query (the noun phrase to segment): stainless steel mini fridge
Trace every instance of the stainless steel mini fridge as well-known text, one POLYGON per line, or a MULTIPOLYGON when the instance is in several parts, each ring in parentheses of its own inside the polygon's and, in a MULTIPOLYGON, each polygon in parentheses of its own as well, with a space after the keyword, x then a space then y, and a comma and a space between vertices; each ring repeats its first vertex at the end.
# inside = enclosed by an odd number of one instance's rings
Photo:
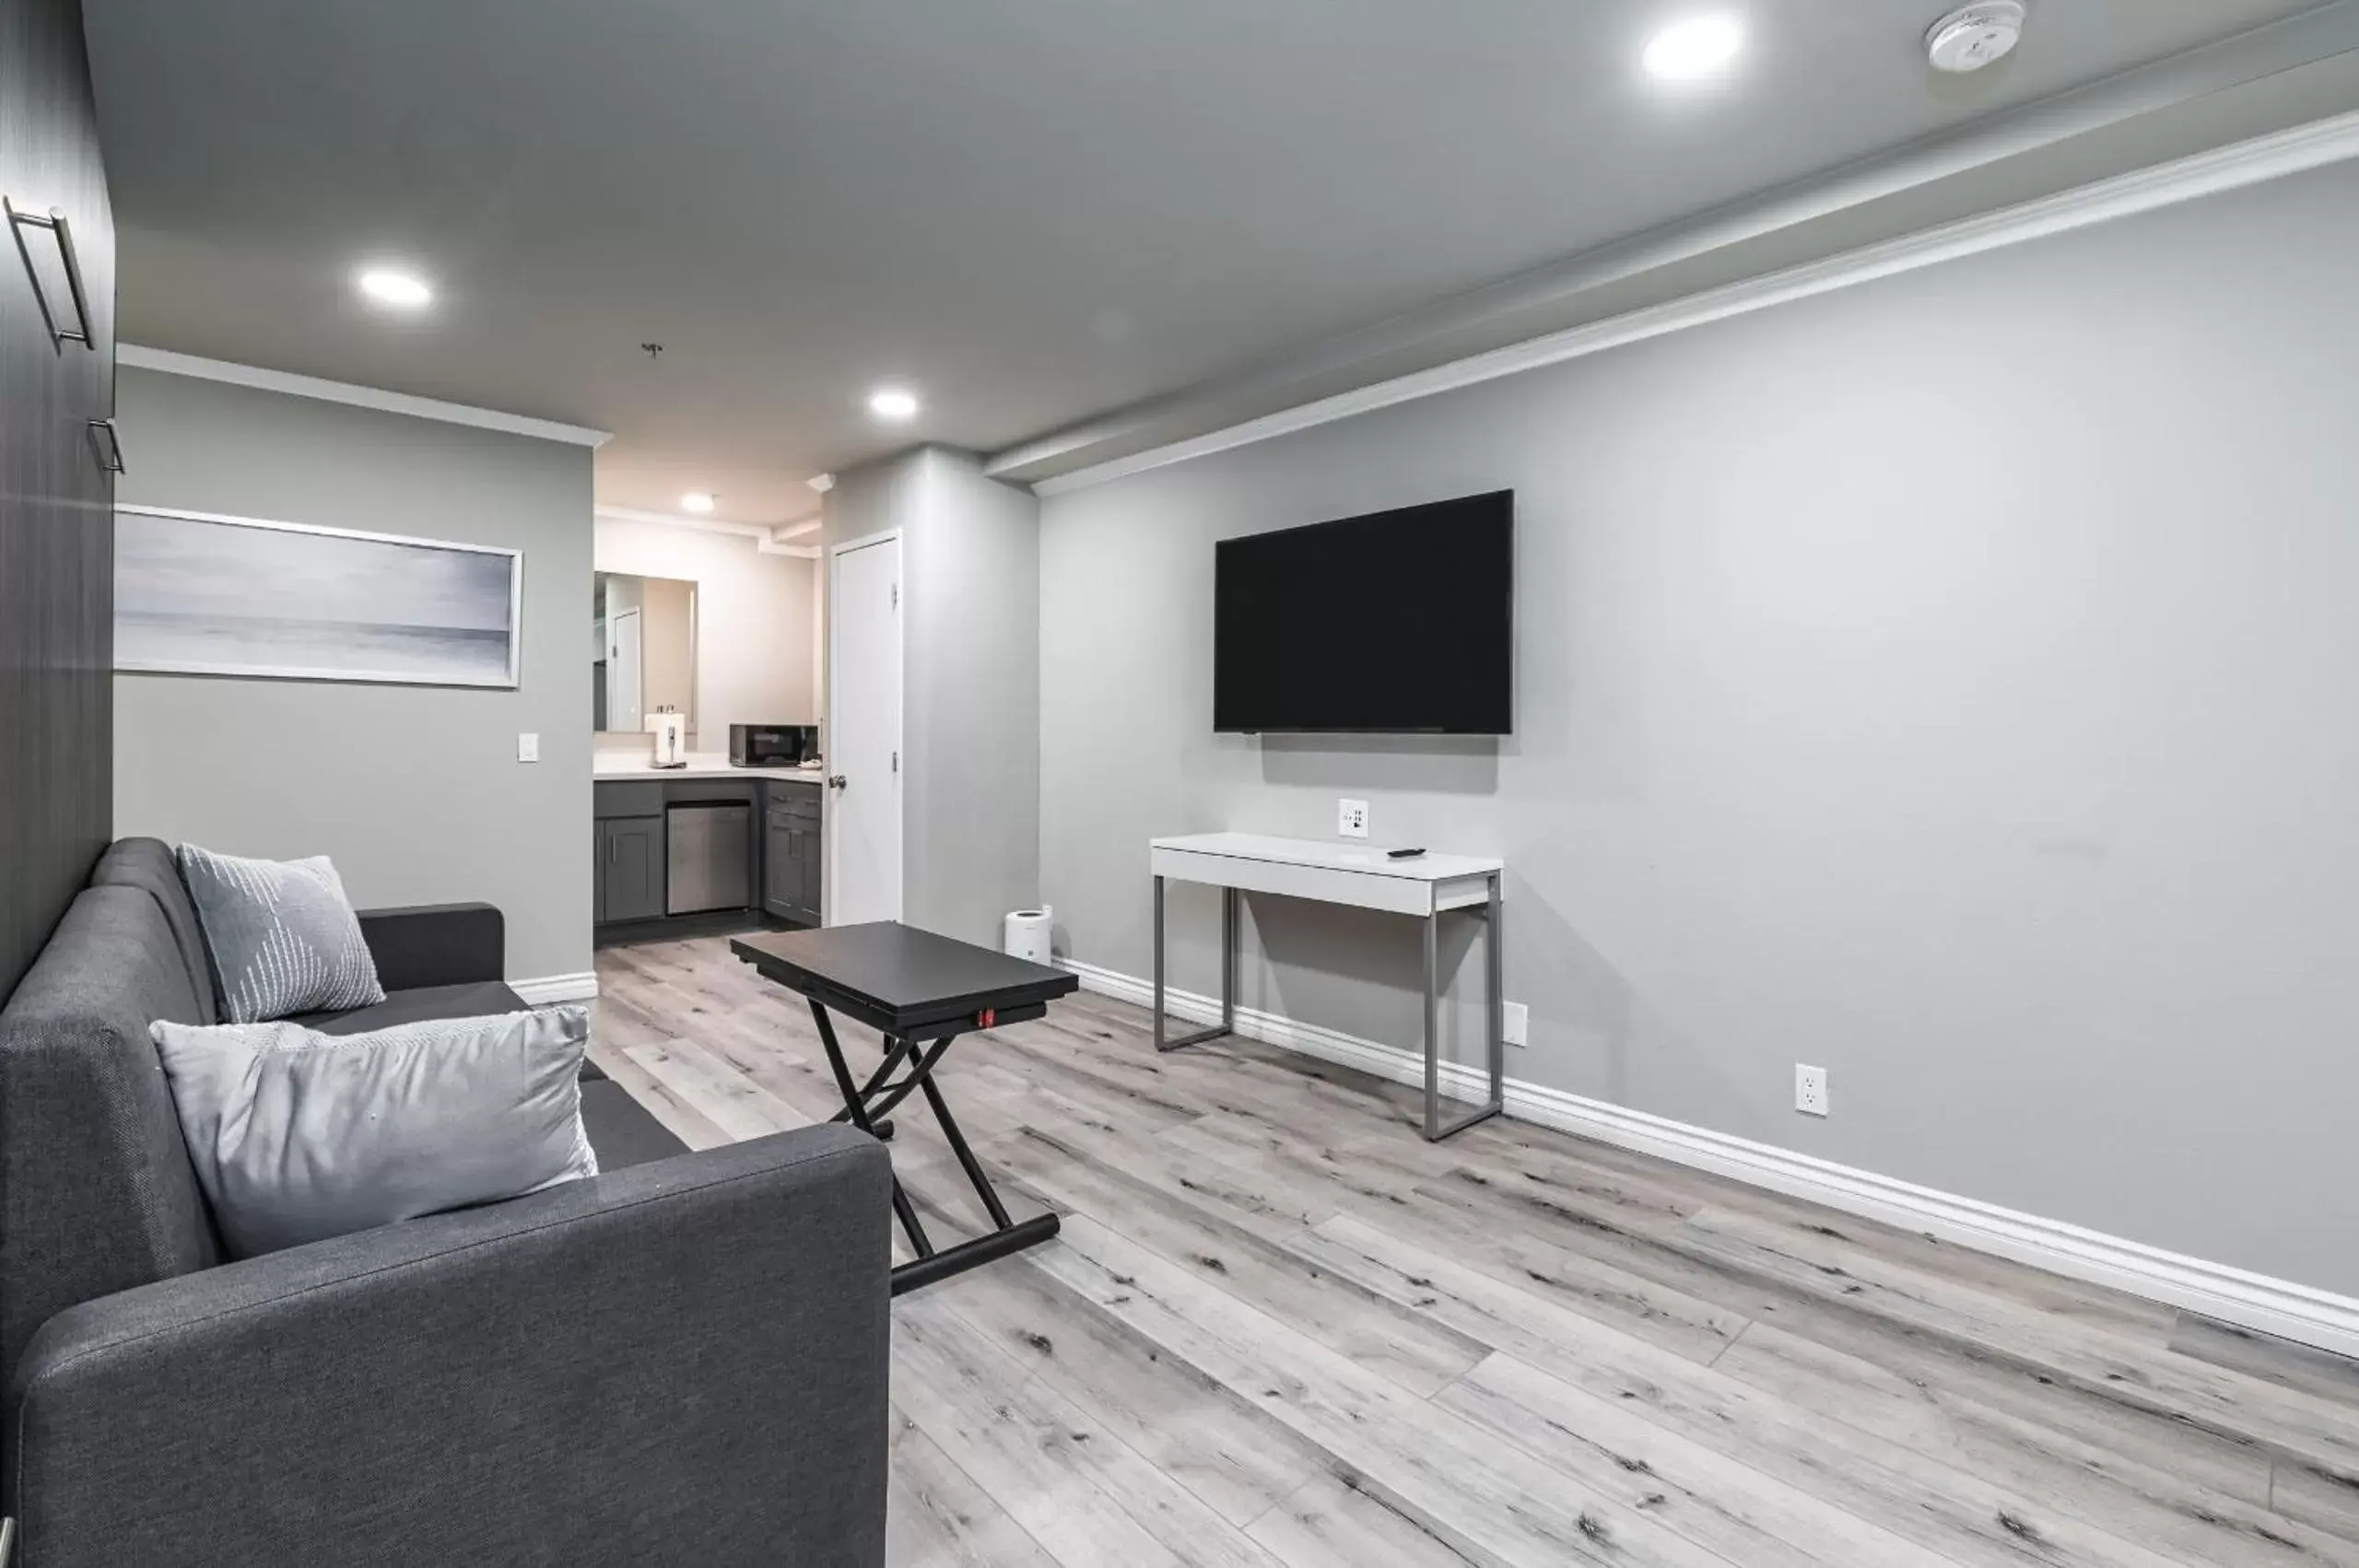
POLYGON ((667 914, 675 915, 749 907, 752 903, 752 806, 744 802, 676 803, 667 807, 667 914))

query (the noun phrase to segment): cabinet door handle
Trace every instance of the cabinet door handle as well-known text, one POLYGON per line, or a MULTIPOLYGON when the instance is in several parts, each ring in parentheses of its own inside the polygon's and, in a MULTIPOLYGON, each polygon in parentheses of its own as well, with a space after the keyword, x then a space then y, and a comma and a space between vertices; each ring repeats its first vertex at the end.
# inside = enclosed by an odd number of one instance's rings
POLYGON ((67 218, 62 210, 53 208, 46 216, 17 210, 4 196, 0 196, 0 211, 4 211, 45 327, 52 337, 54 351, 61 354, 66 341, 77 342, 95 351, 88 304, 67 218), (53 234, 62 260, 79 330, 61 329, 36 267, 23 232, 28 228, 46 228, 53 234))
POLYGON ((126 472, 119 434, 113 419, 88 421, 88 433, 94 454, 101 470, 119 476, 126 472))

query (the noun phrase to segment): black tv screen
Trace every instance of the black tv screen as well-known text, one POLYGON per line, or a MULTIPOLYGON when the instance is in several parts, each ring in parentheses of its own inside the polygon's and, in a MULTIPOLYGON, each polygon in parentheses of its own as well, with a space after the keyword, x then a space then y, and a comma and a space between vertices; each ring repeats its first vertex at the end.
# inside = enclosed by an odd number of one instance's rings
POLYGON ((1503 491, 1219 542, 1216 547, 1215 726, 1220 731, 1511 734, 1513 492, 1503 491))

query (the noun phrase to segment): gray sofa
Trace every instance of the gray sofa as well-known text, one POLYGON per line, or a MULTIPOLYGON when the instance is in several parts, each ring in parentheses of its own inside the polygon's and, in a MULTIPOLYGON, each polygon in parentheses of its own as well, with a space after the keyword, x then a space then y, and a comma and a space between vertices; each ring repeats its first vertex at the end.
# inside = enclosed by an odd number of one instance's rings
MULTIPOLYGON (((127 839, 111 848, 0 1016, 0 1363, 9 1370, 8 1419, 0 1438, 0 1505, 16 1525, 16 1568, 475 1563, 775 1565, 874 1568, 885 1561, 890 1167, 883 1148, 846 1128, 817 1128, 689 1154, 614 1083, 585 1072, 583 1107, 602 1175, 505 1203, 425 1218, 242 1261, 224 1262, 147 1030, 150 1021, 213 1022, 217 1006, 194 912, 161 843, 127 839)), ((504 982, 499 911, 466 906, 363 915, 388 1000, 376 1007, 308 1023, 329 1031, 521 1008, 504 982)))

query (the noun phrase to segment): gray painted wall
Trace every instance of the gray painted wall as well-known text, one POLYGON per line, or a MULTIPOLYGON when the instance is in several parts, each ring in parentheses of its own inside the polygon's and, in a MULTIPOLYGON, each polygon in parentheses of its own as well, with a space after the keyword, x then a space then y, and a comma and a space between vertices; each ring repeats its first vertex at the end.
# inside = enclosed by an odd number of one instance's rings
POLYGON ((514 547, 524 551, 522 686, 509 692, 123 673, 115 680, 115 831, 191 840, 228 852, 275 857, 330 854, 356 903, 365 907, 482 899, 507 914, 509 975, 522 979, 591 969, 590 606, 592 602, 592 452, 579 447, 143 370, 122 371, 118 415, 130 467, 117 489, 122 501, 514 547), (540 734, 541 763, 516 762, 518 732, 540 734))
MULTIPOLYGON (((1533 1009, 1515 1076, 2318 1286, 2359 1292, 2359 1147, 2349 1135, 2359 1041, 2359 170, 2346 166, 1767 311, 1046 500, 1042 523, 1041 884, 1079 960, 1148 974, 1148 837, 1225 828, 1331 836, 1338 795, 1371 800, 1376 839, 1506 857, 1508 995, 1533 1009), (1212 544, 1217 538, 1506 486, 1519 492, 1518 734, 1499 743, 1240 739, 1210 732, 1212 544), (1796 1061, 1831 1069, 1832 1119, 1790 1110, 1796 1061)), ((1252 899, 1245 1002, 1396 1044, 1415 1039, 1411 923, 1252 899)), ((1215 989, 1214 897, 1175 896, 1175 984, 1215 989)))
POLYGON ((842 476, 825 504, 822 537, 830 544, 898 527, 901 530, 905 654, 904 917, 911 923, 996 947, 1003 914, 1038 899, 1040 677, 1039 502, 1028 491, 987 479, 973 453, 930 446, 842 476))

